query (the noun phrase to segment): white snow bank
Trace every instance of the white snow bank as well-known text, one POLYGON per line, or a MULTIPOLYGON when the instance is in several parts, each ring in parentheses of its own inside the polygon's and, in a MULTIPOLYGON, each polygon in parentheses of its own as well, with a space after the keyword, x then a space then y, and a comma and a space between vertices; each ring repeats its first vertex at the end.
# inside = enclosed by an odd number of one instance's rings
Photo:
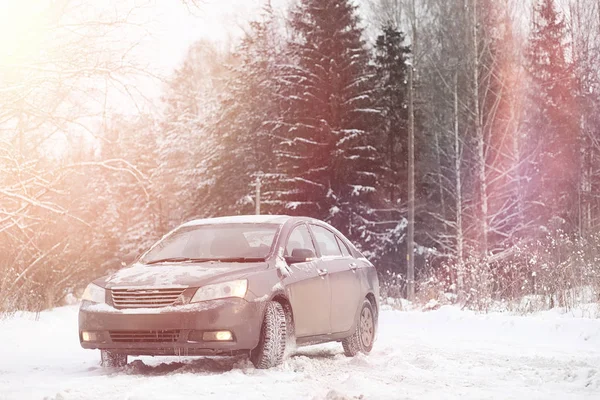
POLYGON ((70 306, 42 313, 37 321, 34 314, 22 314, 0 322, 0 399, 41 399, 56 400, 107 399, 262 399, 420 399, 598 399, 600 391, 600 320, 550 312, 524 317, 498 313, 483 315, 446 306, 431 312, 382 311, 378 339, 371 355, 345 358, 339 343, 301 348, 280 367, 266 371, 254 369, 244 357, 226 358, 135 358, 122 370, 104 370, 98 366, 99 352, 80 349, 77 335, 77 308, 70 306))

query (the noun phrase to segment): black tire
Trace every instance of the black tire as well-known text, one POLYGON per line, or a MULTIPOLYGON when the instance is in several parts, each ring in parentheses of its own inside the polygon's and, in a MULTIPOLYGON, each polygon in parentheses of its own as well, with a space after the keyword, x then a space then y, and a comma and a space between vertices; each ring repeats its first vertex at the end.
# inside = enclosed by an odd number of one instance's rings
POLYGON ((117 353, 107 350, 101 350, 101 364, 103 367, 114 368, 119 368, 123 367, 127 365, 127 360, 128 356, 125 354, 117 353))
POLYGON ((375 315, 372 304, 369 300, 365 299, 362 306, 358 319, 355 331, 351 336, 342 340, 342 343, 345 355, 349 357, 354 357, 360 352, 367 354, 371 351, 374 343, 375 335, 375 326, 376 322, 375 315))
POLYGON ((286 346, 287 332, 286 316, 282 304, 272 301, 266 304, 265 315, 261 330, 260 340, 258 345, 255 349, 251 351, 250 357, 251 361, 257 369, 266 369, 282 364, 286 346))

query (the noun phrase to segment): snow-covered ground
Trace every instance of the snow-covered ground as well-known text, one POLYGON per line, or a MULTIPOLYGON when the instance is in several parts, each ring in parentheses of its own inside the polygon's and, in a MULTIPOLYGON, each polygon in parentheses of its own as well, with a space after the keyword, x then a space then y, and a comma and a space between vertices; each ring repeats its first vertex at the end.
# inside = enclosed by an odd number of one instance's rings
POLYGON ((447 307, 431 312, 402 312, 389 310, 382 312, 379 337, 371 355, 349 359, 343 356, 340 344, 332 344, 302 348, 282 366, 271 370, 256 370, 243 358, 143 358, 134 360, 122 370, 104 370, 98 365, 99 352, 80 349, 77 337, 77 307, 71 306, 42 313, 37 321, 33 315, 27 314, 0 321, 0 399, 45 399, 50 400, 105 399, 329 399, 600 399, 600 320, 550 312, 524 317, 498 313, 482 315, 447 307))

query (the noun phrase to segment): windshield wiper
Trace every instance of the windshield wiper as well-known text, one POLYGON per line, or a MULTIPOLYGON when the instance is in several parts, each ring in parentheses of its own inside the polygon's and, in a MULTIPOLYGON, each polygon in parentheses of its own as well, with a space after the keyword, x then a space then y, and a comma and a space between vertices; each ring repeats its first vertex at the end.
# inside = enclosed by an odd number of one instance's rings
POLYGON ((223 258, 215 258, 215 261, 226 262, 242 263, 249 262, 258 262, 265 261, 265 257, 225 257, 223 258))
POLYGON ((175 257, 166 258, 149 261, 145 262, 146 265, 150 265, 170 262, 181 263, 206 262, 214 261, 219 262, 247 263, 265 261, 265 257, 225 257, 203 258, 176 257, 175 257))
POLYGON ((208 258, 199 258, 179 257, 173 257, 169 258, 166 258, 149 261, 145 262, 146 265, 150 265, 154 264, 170 262, 206 262, 213 261, 216 259, 208 258))

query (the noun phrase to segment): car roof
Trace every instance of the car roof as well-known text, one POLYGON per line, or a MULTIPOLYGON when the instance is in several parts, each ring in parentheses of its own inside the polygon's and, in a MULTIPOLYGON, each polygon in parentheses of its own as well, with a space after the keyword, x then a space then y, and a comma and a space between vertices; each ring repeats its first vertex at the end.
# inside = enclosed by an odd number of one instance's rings
POLYGON ((245 224, 262 224, 267 223, 283 225, 285 223, 293 217, 282 215, 240 215, 236 216, 232 216, 211 218, 192 220, 180 226, 184 227, 201 225, 224 224, 238 223, 245 224))

